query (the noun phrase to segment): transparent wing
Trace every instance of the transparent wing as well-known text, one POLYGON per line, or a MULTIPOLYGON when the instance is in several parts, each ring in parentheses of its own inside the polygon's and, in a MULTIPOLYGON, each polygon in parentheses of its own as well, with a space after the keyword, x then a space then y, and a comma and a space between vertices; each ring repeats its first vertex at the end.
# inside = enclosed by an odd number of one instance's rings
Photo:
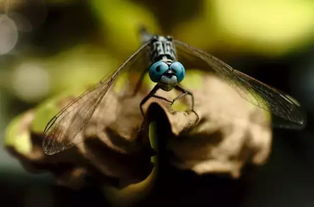
POLYGON ((273 121, 276 126, 291 128, 303 128, 305 121, 305 117, 298 102, 290 96, 255 79, 241 72, 234 69, 233 68, 217 58, 199 49, 193 47, 181 41, 174 40, 179 56, 181 55, 182 59, 187 61, 192 67, 198 67, 202 69, 211 70, 219 76, 224 79, 233 87, 237 90, 242 97, 258 107, 270 112, 273 116, 273 121))
POLYGON ((81 141, 80 137, 78 135, 84 128, 87 124, 95 111, 104 98, 113 83, 122 71, 126 70, 143 57, 145 57, 147 52, 146 51, 148 44, 148 42, 144 44, 117 69, 113 74, 108 77, 102 79, 102 81, 93 88, 87 91, 77 98, 71 103, 63 109, 49 121, 44 131, 45 136, 42 144, 43 150, 46 154, 51 155, 67 149, 81 141))

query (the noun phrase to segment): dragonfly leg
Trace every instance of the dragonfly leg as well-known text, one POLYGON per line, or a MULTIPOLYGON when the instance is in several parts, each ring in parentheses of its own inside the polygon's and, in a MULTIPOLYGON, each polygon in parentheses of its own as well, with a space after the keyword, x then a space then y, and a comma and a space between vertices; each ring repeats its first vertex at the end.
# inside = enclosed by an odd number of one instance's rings
POLYGON ((152 95, 152 97, 154 97, 168 102, 171 104, 172 104, 172 101, 164 97, 157 95, 152 95))
POLYGON ((135 96, 141 87, 142 85, 143 80, 147 72, 146 70, 144 71, 143 71, 138 81, 137 82, 134 90, 132 96, 135 96))
POLYGON ((176 89, 181 92, 183 92, 175 98, 173 100, 171 104, 172 104, 177 100, 182 98, 187 95, 189 95, 191 98, 192 105, 191 107, 191 111, 196 115, 197 119, 196 123, 199 119, 199 116, 194 109, 194 97, 193 93, 189 91, 178 85, 174 87, 176 88, 174 89, 176 89))
POLYGON ((140 103, 140 110, 142 115, 144 116, 144 114, 143 107, 142 107, 149 99, 150 98, 155 95, 155 94, 160 87, 159 88, 158 84, 156 84, 153 89, 149 92, 149 94, 145 97, 144 98, 140 103))
POLYGON ((158 95, 155 95, 155 94, 160 87, 157 83, 154 87, 146 97, 141 101, 140 106, 141 113, 144 117, 144 113, 143 108, 142 106, 152 97, 154 97, 168 102, 170 103, 174 102, 166 98, 158 95))

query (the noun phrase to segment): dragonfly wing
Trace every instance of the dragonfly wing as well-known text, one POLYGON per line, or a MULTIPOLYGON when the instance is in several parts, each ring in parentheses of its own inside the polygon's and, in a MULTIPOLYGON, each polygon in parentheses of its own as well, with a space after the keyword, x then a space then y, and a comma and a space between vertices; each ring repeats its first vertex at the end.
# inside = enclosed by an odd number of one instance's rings
POLYGON ((239 95, 258 107, 270 112, 274 116, 272 119, 279 122, 274 124, 281 127, 294 128, 303 128, 305 121, 305 117, 300 105, 297 101, 290 96, 251 77, 239 71, 234 69, 219 59, 209 54, 202 50, 193 47, 181 41, 175 40, 176 48, 180 59, 180 54, 183 59, 188 61, 194 67, 198 67, 201 69, 210 70, 226 81, 239 92, 239 95))
POLYGON ((69 148, 81 141, 79 134, 84 128, 87 124, 91 118, 93 114, 104 98, 113 83, 122 71, 124 71, 128 69, 142 57, 146 56, 146 51, 148 44, 148 42, 144 44, 132 55, 112 74, 102 79, 102 81, 93 88, 87 91, 73 101, 50 120, 46 127, 44 131, 44 135, 45 135, 42 146, 45 153, 49 155, 55 154, 59 152, 69 148))

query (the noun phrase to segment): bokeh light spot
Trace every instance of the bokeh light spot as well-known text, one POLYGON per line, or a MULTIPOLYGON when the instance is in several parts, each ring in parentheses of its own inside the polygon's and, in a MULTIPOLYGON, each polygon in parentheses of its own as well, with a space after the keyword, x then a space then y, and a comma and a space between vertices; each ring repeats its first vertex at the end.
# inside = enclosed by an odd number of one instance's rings
POLYGON ((0 55, 2 55, 6 54, 12 50, 15 46, 17 42, 18 38, 18 33, 17 28, 15 23, 11 18, 6 15, 0 15, 0 55))
POLYGON ((42 98, 49 92, 50 86, 50 82, 49 75, 46 70, 45 70, 40 66, 34 63, 23 63, 17 67, 13 74, 13 82, 12 80, 13 88, 14 90, 16 95, 23 100, 29 102, 33 102, 38 100, 42 98))

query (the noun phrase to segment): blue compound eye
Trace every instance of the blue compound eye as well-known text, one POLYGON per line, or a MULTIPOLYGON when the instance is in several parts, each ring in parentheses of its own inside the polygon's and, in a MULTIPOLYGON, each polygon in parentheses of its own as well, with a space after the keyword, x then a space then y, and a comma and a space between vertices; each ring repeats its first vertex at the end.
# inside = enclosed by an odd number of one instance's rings
POLYGON ((157 61, 159 62, 156 62, 150 66, 149 71, 149 75, 152 81, 154 82, 158 82, 165 71, 166 72, 169 68, 169 67, 166 63, 162 61, 157 61))
POLYGON ((170 65, 170 69, 172 69, 174 71, 177 78, 178 82, 180 82, 184 79, 185 75, 185 69, 183 65, 179 62, 174 62, 170 65))

